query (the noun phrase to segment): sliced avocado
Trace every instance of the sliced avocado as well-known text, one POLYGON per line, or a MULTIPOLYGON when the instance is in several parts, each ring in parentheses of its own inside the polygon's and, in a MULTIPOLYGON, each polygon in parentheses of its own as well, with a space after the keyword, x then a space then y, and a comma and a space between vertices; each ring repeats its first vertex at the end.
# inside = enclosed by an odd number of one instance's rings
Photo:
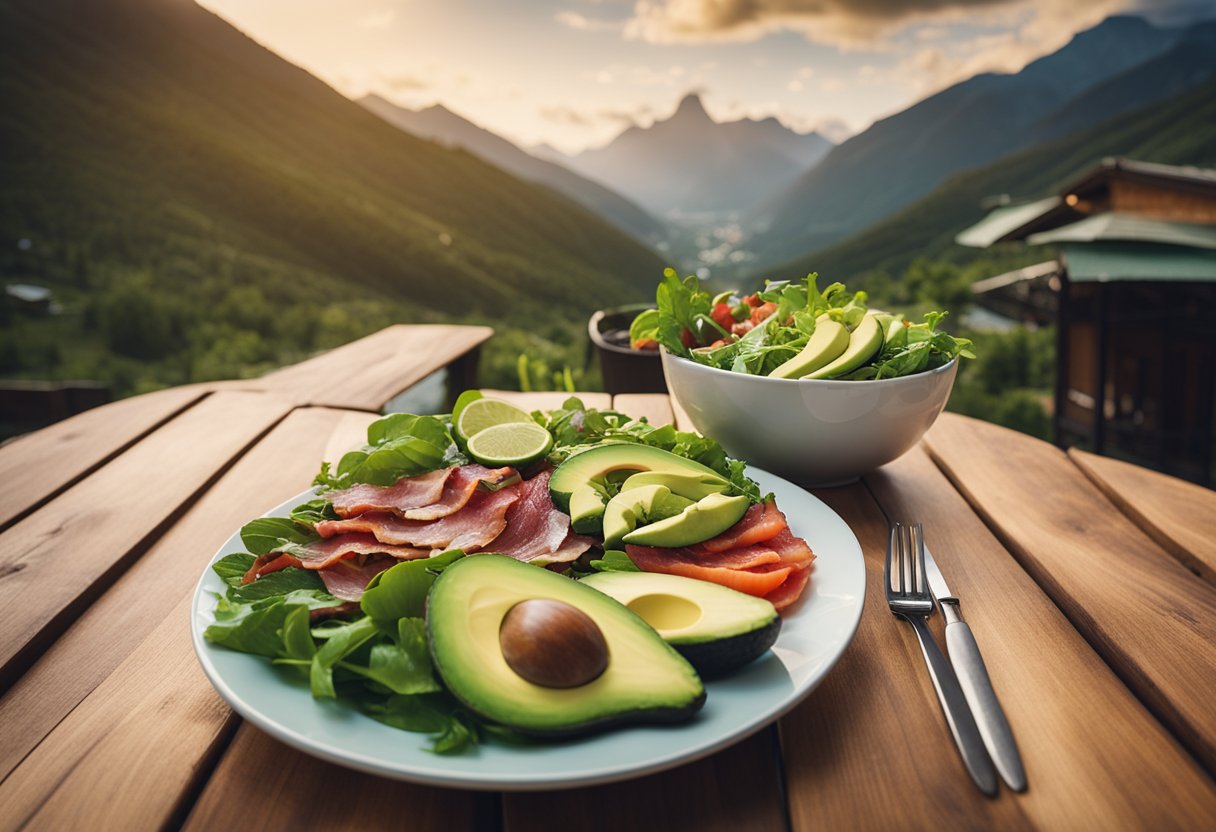
POLYGON ((727 530, 741 519, 749 507, 749 499, 744 496, 727 496, 723 494, 711 494, 689 506, 675 516, 642 526, 624 535, 622 539, 625 543, 637 545, 670 548, 688 546, 711 538, 727 530))
POLYGON ((805 347, 796 355, 773 370, 769 375, 776 378, 799 378, 819 369, 838 358, 848 348, 850 341, 850 334, 846 326, 829 318, 817 321, 815 330, 805 347))
POLYGON ((434 581, 427 600, 427 629, 433 662, 451 693, 484 718, 526 734, 549 736, 571 735, 628 722, 671 722, 689 719, 705 702, 705 690, 694 669, 637 614, 603 594, 553 572, 497 555, 476 555, 456 562, 434 581), (584 664, 584 649, 568 638, 571 621, 581 621, 603 642, 603 665, 595 677, 575 686, 531 681, 520 673, 517 651, 533 652, 532 660, 561 675, 569 664, 584 664), (550 627, 533 627, 527 638, 508 640, 513 610, 536 602, 568 613, 555 616, 550 627))
POLYGON ((571 515, 574 531, 584 534, 599 534, 602 530, 603 509, 610 493, 608 485, 610 479, 618 482, 627 478, 630 473, 645 472, 670 473, 707 478, 728 487, 728 481, 706 466, 665 451, 645 445, 620 443, 595 447, 572 456, 558 466, 550 477, 549 488, 551 497, 558 508, 571 515))
POLYGON ((695 501, 714 493, 723 493, 729 489, 729 484, 716 473, 708 475, 697 473, 676 473, 664 471, 646 471, 629 476, 621 485, 621 492, 646 485, 662 485, 668 488, 673 494, 695 501))
POLYGON ((571 526, 576 533, 585 534, 591 534, 598 533, 601 528, 605 509, 605 496, 603 488, 597 488, 589 484, 578 486, 569 496, 567 510, 571 518, 571 526))
POLYGON ((828 379, 851 372, 864 364, 880 351, 884 337, 884 332, 877 316, 868 314, 861 321, 851 335, 848 347, 838 358, 817 370, 802 376, 813 379, 828 379))
POLYGON ((667 486, 655 484, 624 489, 607 503, 603 518, 604 548, 619 547, 624 537, 639 526, 665 519, 679 514, 685 509, 694 504, 692 500, 673 493, 667 486))
POLYGON ((781 619, 771 602, 720 585, 675 575, 641 572, 603 572, 587 576, 579 581, 614 598, 638 614, 691 663, 703 677, 708 678, 730 672, 758 658, 774 644, 780 631, 781 619))

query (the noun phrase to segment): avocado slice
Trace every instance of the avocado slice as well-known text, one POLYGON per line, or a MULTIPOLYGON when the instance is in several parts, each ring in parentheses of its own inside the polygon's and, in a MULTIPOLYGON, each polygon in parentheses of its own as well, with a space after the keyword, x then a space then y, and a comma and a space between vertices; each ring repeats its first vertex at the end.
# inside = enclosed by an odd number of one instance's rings
POLYGON ((667 473, 705 478, 710 482, 720 482, 726 490, 729 486, 728 481, 708 467, 666 451, 645 445, 620 443, 594 447, 570 457, 555 469, 549 480, 550 495, 557 507, 570 515, 573 529, 580 534, 601 534, 604 509, 610 493, 608 483, 609 477, 623 481, 630 473, 647 472, 667 473))
POLYGON ((818 369, 803 376, 812 379, 828 379, 851 372, 864 364, 880 351, 884 338, 884 330, 877 315, 867 314, 852 332, 848 347, 838 358, 818 369))
POLYGON ((751 504, 746 496, 728 496, 720 493, 709 495, 687 507, 678 514, 637 528, 621 537, 624 543, 637 545, 670 548, 688 546, 709 539, 727 530, 741 519, 751 504))
POLYGON ((716 473, 710 475, 677 473, 661 471, 646 471, 629 476, 621 485, 621 492, 642 486, 651 485, 664 485, 674 494, 695 501, 714 493, 723 493, 729 490, 729 484, 716 473))
POLYGON ((607 594, 637 613, 692 664, 703 677, 708 678, 728 673, 758 658, 775 643, 781 628, 781 619, 771 602, 720 585, 681 576, 642 572, 601 572, 584 577, 580 582, 607 594))
POLYGON ((845 325, 825 317, 817 322, 814 332, 806 345, 799 353, 776 368, 770 373, 770 377, 791 379, 802 377, 832 362, 845 352, 850 343, 850 333, 845 325))
POLYGON ((674 493, 666 486, 657 484, 625 488, 606 504, 603 520, 604 548, 619 547, 624 537, 639 526, 677 515, 690 506, 694 505, 694 501, 674 493))
MULTIPOLYGON (((623 723, 683 721, 692 717, 705 702, 705 690, 694 669, 637 614, 605 595, 555 573, 502 556, 489 554, 470 556, 445 569, 432 586, 427 601, 427 629, 433 663, 450 691, 472 710, 487 719, 528 735, 569 736, 623 723), (588 618, 606 645, 606 665, 592 680, 570 687, 554 687, 528 680, 509 664, 501 634, 509 613, 519 605, 539 600, 574 608, 573 618, 588 618)), ((559 669, 567 660, 577 661, 563 637, 570 629, 559 622, 555 627, 534 632, 536 643, 547 646, 540 658, 559 669)))

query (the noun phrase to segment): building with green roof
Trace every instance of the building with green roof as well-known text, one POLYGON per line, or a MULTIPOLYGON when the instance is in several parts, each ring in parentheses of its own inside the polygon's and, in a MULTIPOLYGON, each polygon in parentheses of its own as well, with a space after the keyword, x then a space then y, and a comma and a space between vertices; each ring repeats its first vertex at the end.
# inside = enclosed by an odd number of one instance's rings
POLYGON ((1057 195, 1022 205, 1003 205, 955 238, 959 244, 978 247, 1017 242, 1055 248, 1057 259, 976 283, 974 290, 1003 312, 1017 305, 1030 317, 1053 320, 1057 327, 1057 377, 1053 416, 1055 439, 1062 446, 1081 446, 1211 486, 1216 479, 1213 445, 1216 421, 1216 171, 1109 158, 1066 185, 1057 195))

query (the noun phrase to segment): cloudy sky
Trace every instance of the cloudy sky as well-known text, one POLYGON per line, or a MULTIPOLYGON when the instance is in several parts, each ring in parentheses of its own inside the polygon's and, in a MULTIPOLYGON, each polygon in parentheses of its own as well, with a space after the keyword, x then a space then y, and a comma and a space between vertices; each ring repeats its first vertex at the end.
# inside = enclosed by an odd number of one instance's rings
POLYGON ((1211 13, 1208 0, 688 0, 200 0, 265 46, 310 70, 352 98, 372 91, 411 108, 439 102, 472 120, 525 146, 546 141, 568 152, 604 143, 628 125, 666 117, 688 90, 700 91, 710 113, 718 119, 775 115, 794 129, 820 128, 837 140, 954 82, 984 70, 1011 71, 1065 44, 1074 33, 1120 11, 1140 13, 1167 24, 1211 13))

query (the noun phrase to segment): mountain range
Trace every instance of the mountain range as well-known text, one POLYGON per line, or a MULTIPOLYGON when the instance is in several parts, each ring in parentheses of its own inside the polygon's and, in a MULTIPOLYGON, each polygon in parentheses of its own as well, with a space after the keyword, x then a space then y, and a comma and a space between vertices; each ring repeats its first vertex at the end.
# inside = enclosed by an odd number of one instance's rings
POLYGON ((775 118, 717 123, 708 115, 698 94, 686 94, 671 117, 645 127, 633 125, 603 147, 587 150, 570 158, 568 165, 583 175, 609 185, 658 215, 736 212, 746 210, 814 167, 834 145, 816 133, 800 134, 784 126, 775 118))
POLYGON ((6 146, 0 157, 0 237, 27 240, 29 256, 7 247, 0 260, 7 274, 52 280, 55 264, 78 258, 96 275, 143 273, 166 298, 223 280, 238 286, 270 268, 280 277, 273 288, 262 288, 283 304, 318 297, 382 297, 409 302, 416 313, 496 314, 522 301, 583 310, 634 298, 650 290, 663 264, 650 249, 556 191, 520 180, 474 156, 405 134, 188 0, 19 0, 0 4, 0 124, 6 146))
POLYGON ((1143 161, 1216 168, 1216 78, 1211 78, 1179 95, 1100 122, 1078 132, 1009 155, 993 163, 955 174, 917 201, 841 243, 763 270, 763 276, 775 279, 801 277, 814 270, 833 279, 846 279, 875 269, 897 276, 916 258, 941 259, 963 262, 976 259, 977 251, 953 243, 956 234, 985 216, 984 202, 997 194, 1016 202, 1048 196, 1107 156, 1126 156, 1143 161))
POLYGON ((784 191, 770 199, 749 217, 754 234, 748 247, 761 253, 761 265, 771 265, 798 255, 819 251, 861 232, 921 198, 953 174, 983 166, 1002 158, 1180 94, 1216 73, 1216 52, 1211 21, 1184 28, 1160 28, 1139 17, 1112 17, 1091 29, 1077 34, 1066 46, 1010 75, 984 74, 965 80, 879 122, 833 149, 827 157, 784 191))
POLYGON ((666 233, 664 225, 635 203, 606 187, 577 174, 561 164, 529 154, 506 139, 483 128, 438 104, 417 110, 401 107, 374 93, 357 100, 363 107, 412 135, 431 140, 448 147, 461 148, 489 163, 522 179, 548 186, 582 205, 634 237, 652 244, 662 241, 666 233))

